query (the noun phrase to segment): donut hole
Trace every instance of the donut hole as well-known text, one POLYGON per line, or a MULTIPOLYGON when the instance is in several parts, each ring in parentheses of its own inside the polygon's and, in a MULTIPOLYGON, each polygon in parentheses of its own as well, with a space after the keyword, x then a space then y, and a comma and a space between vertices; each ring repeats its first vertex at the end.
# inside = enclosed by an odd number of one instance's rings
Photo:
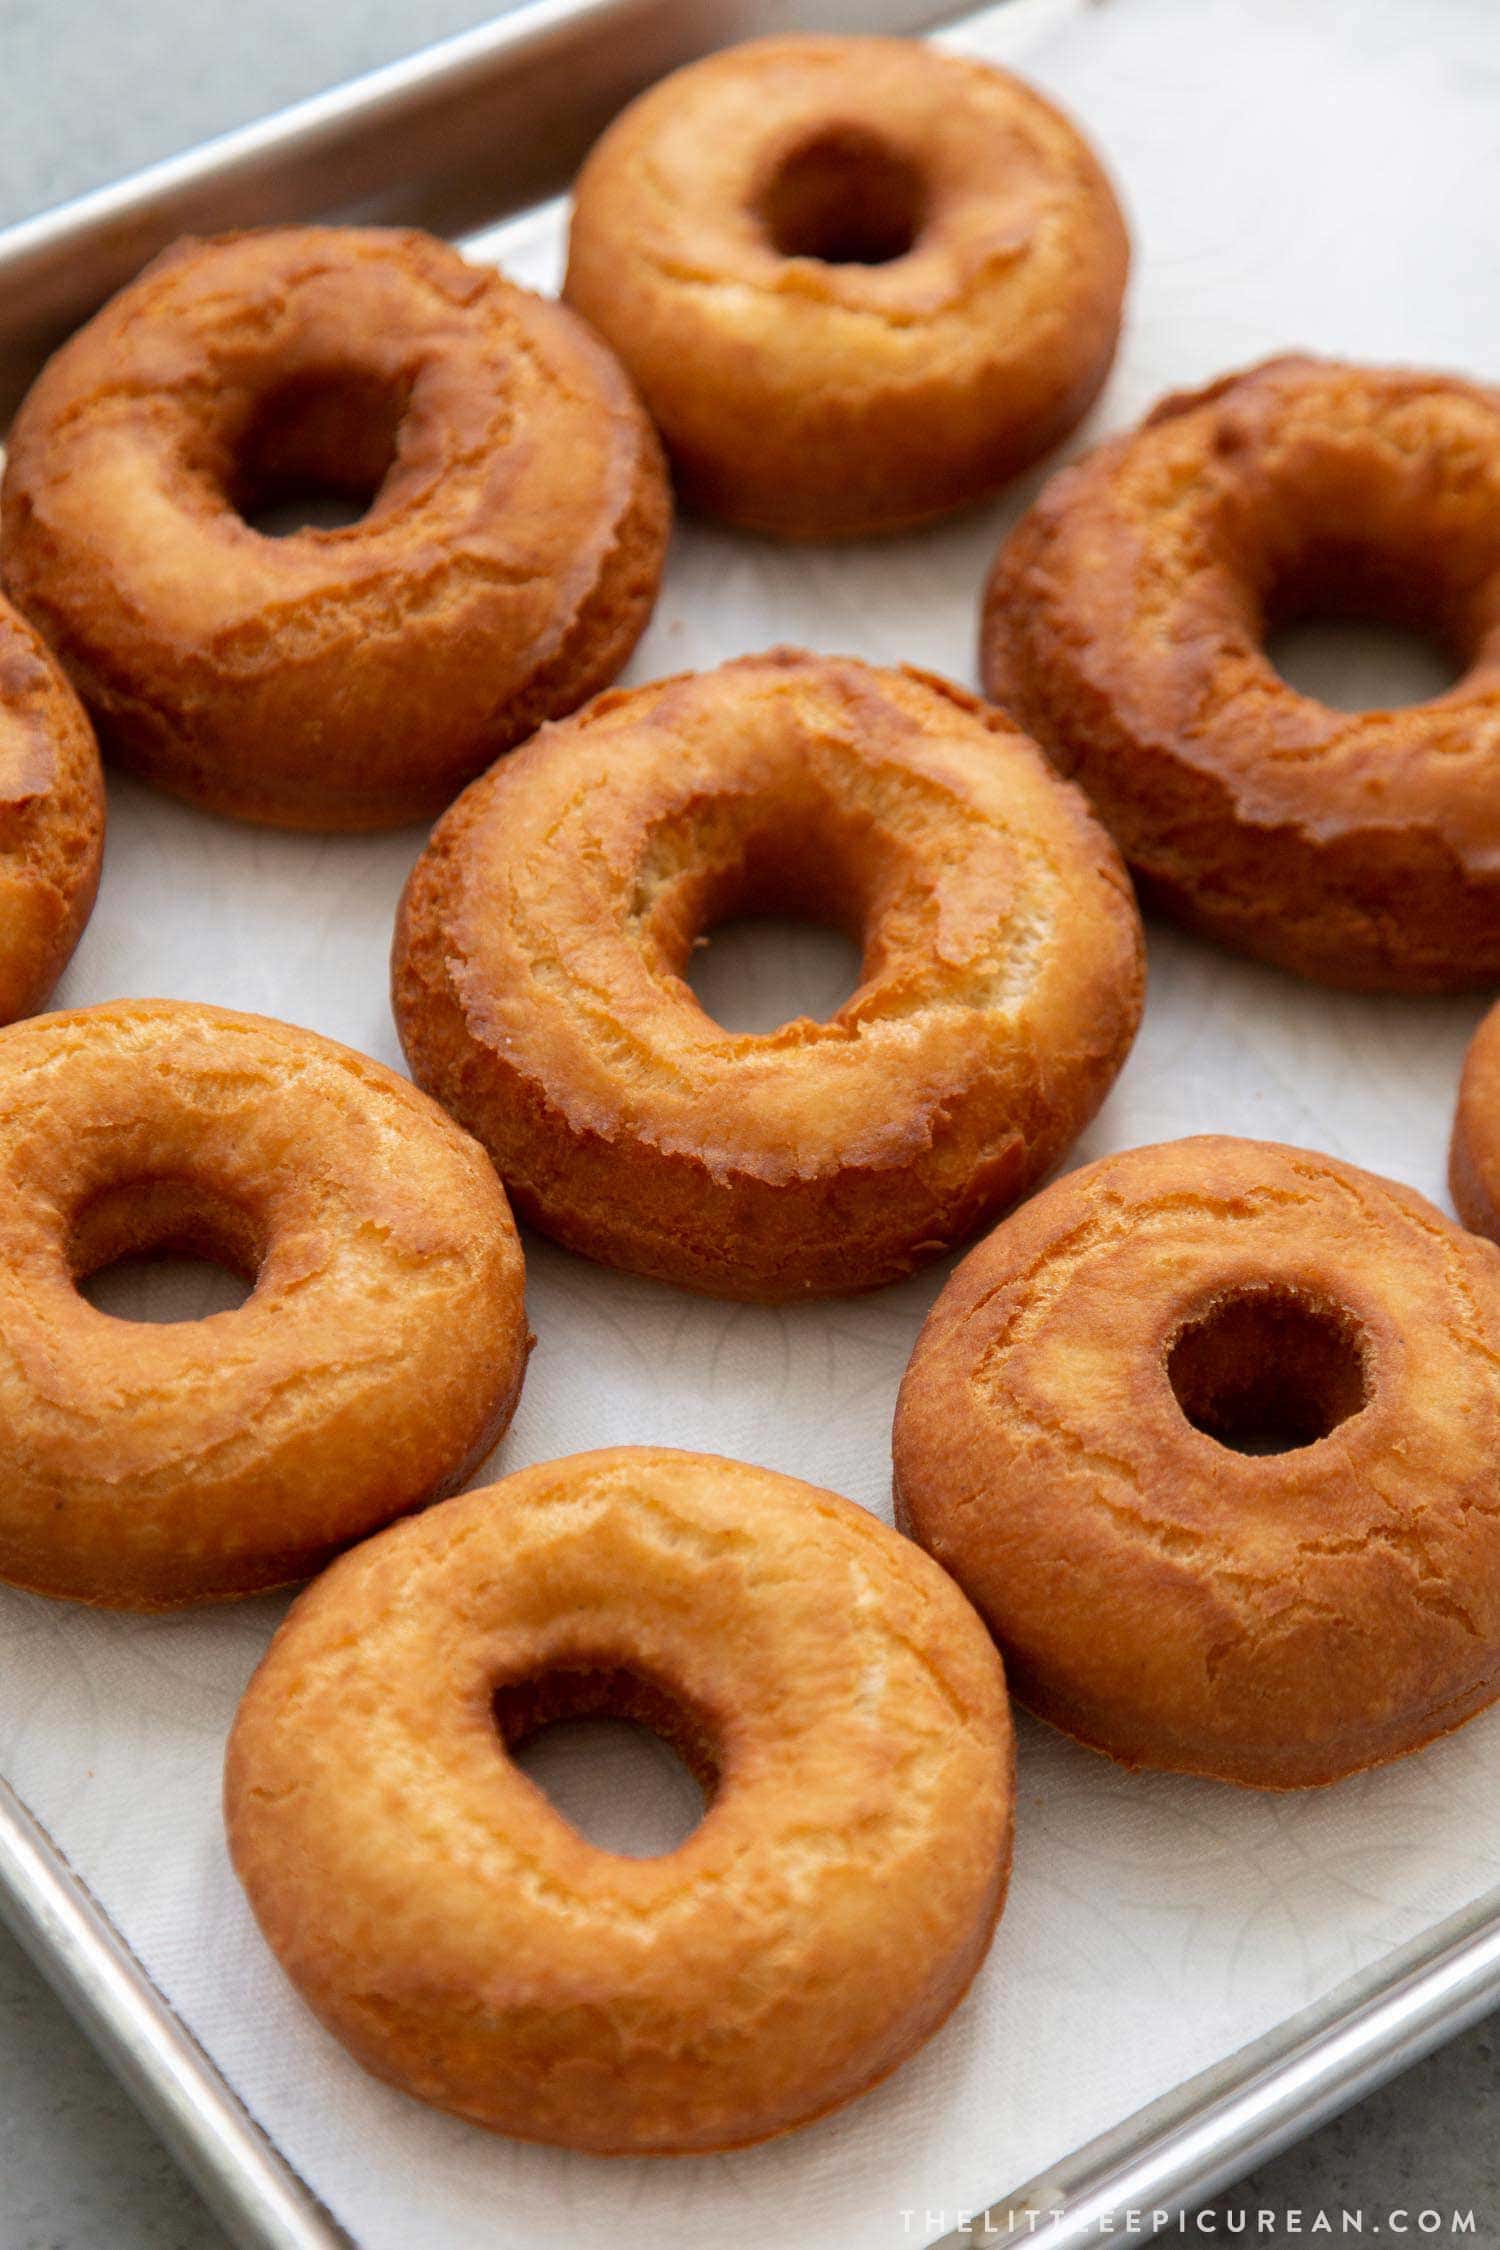
POLYGON ((1404 708, 1433 701, 1455 685, 1463 670, 1430 635, 1370 618, 1307 617, 1280 626, 1267 636, 1266 655, 1282 679, 1298 693, 1330 708, 1353 713, 1404 708))
POLYGON ((730 1033, 768 1035, 794 1020, 826 1021, 838 1012, 862 981, 862 951, 844 928, 802 917, 738 914, 699 936, 685 979, 703 1011, 730 1033))
POLYGON ((774 250, 783 257, 811 259, 825 264, 882 265, 903 257, 913 249, 925 223, 926 187, 921 173, 911 160, 876 134, 858 125, 830 126, 782 157, 761 193, 756 215, 774 250))
POLYGON ((807 803, 793 816, 748 799, 697 802, 656 829, 639 874, 633 914, 648 962, 659 974, 682 979, 704 1013, 733 1034, 766 1035, 794 1021, 825 1021, 837 1014, 868 973, 866 933, 877 921, 882 873, 862 824, 827 803, 807 803))
POLYGON ((216 1191, 189 1181, 159 1179, 126 1183, 95 1196, 75 1218, 68 1245, 69 1262, 79 1294, 100 1313, 125 1321, 163 1323, 197 1320, 242 1306, 253 1291, 264 1258, 265 1244, 252 1216, 216 1191))
POLYGON ((670 1690, 623 1665, 562 1666, 494 1690, 494 1722, 505 1749, 568 1824, 597 1848, 622 1856, 648 1859, 677 1849, 700 1824, 719 1784, 719 1755, 714 1731, 703 1716, 670 1690))
POLYGON ((1343 1309, 1317 1304, 1293 1290, 1270 1285, 1238 1290, 1217 1299, 1180 1330, 1168 1351, 1166 1375, 1187 1423, 1228 1449, 1244 1454, 1267 1455, 1299 1450, 1325 1438, 1368 1404, 1368 1376, 1358 1323, 1343 1309))
POLYGON ((1352 712, 1408 707, 1432 701, 1453 687, 1468 666, 1471 640, 1462 592, 1447 584, 1429 552, 1390 551, 1380 544, 1323 536, 1308 539, 1277 560, 1265 599, 1265 655, 1283 680, 1298 693, 1334 709, 1352 712))
POLYGON ((229 497, 246 523, 264 536, 280 537, 311 529, 338 529, 359 521, 372 509, 395 462, 400 427, 409 401, 409 387, 363 370, 338 369, 300 373, 278 384, 258 402, 234 447, 229 497))

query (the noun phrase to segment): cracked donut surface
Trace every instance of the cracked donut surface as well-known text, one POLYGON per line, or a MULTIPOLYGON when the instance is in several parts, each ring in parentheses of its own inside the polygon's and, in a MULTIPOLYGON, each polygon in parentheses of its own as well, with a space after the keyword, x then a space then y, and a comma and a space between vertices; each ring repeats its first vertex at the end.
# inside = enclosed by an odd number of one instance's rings
POLYGON ((909 40, 805 36, 754 41, 694 62, 640 96, 605 133, 577 180, 564 294, 621 353, 665 438, 685 499, 738 525, 784 536, 817 538, 893 530, 986 497, 1078 422, 1104 380, 1116 345, 1129 256, 1126 229, 1108 180, 1084 138, 1050 103, 1007 72, 909 40))
POLYGON ((1500 1252, 1460 1231, 1412 1191, 1331 1159, 1271 1144, 1204 1136, 1108 1157, 1051 1186, 998 1229, 961 1264, 926 1324, 901 1390, 894 1437, 898 1519, 958 1579, 997 1634, 1015 1693, 1047 1720, 1128 1765, 1162 1766, 1275 1788, 1321 1783, 1405 1753, 1460 1724, 1500 1695, 1500 1510, 1492 1467, 1500 1440, 1500 1252))
POLYGON ((962 1995, 988 1947, 1009 1874, 1013 1792, 1010 1724, 1001 1666, 982 1624, 947 1577, 909 1543, 847 1500, 760 1468, 666 1449, 618 1448, 531 1467, 372 1539, 330 1569, 297 1603, 248 1689, 229 1742, 225 1801, 233 1860, 266 1936, 303 1998, 366 2067, 411 2093, 501 2132, 604 2152, 673 2153, 742 2145, 794 2127, 866 2090, 936 2030, 962 1995), (681 1846, 653 1859, 600 1850, 563 1819, 505 1749, 538 1723, 579 1711, 636 1716, 675 1742, 706 1787, 709 1809, 681 1846))
POLYGON ((1456 1209, 1465 1226, 1495 1242, 1500 1242, 1500 1008, 1498 1004, 1485 1015, 1470 1042, 1464 1060, 1450 1148, 1450 1187, 1456 1209))
POLYGON ((1286 357, 1162 403, 1137 432, 1109 442, 1053 479, 1001 551, 985 595, 981 650, 986 691, 1083 784, 1153 902, 1222 942, 1334 986, 1419 992, 1493 983, 1500 977, 1500 392, 1450 376, 1286 357), (1462 674, 1447 693, 1409 707, 1346 713, 1295 691, 1264 652, 1267 631, 1301 617, 1351 613, 1422 631, 1449 651, 1462 674))
POLYGON ((37 1018, 0 1033, 0 1577, 33 1590, 110 1607, 153 1609, 242 1595, 305 1577, 351 1540, 461 1483, 510 1420, 527 1353, 521 1249, 502 1192, 481 1149, 403 1078, 348 1049, 280 1022, 182 1002, 120 1002, 37 1018), (154 1252, 213 1259, 254 1283, 243 1305, 202 1319, 156 1324, 112 1317, 86 1301, 78 1282, 119 1258, 154 1252))
POLYGON ((639 636, 654 600, 670 520, 658 442, 623 371, 581 321, 418 232, 306 226, 182 242, 159 258, 54 355, 17 413, 2 487, 5 587, 56 651, 95 718, 106 753, 180 796, 238 817, 298 828, 373 829, 433 814, 499 753, 612 680, 639 636), (312 487, 366 505, 354 523, 266 537, 246 517, 312 487))
POLYGON ((105 822, 105 798, 97 748, 86 716, 61 671, 33 628, 0 600, 0 1025, 42 1007, 76 946, 94 903, 101 864, 105 822))
POLYGON ((601 698, 475 783, 439 825, 408 883, 393 959, 395 1012, 413 1075, 486 1144, 521 1214, 584 1255, 714 1294, 772 1300, 866 1288, 893 1279, 977 1229, 1040 1178, 1092 1116, 1125 1056, 1142 1008, 1142 943, 1130 886, 1108 839, 1026 739, 960 692, 924 675, 780 651, 601 698), (734 914, 796 912, 843 926, 863 948, 860 985, 826 1022, 798 1018, 765 1035, 730 1032, 703 1012, 682 974, 701 933, 734 914))

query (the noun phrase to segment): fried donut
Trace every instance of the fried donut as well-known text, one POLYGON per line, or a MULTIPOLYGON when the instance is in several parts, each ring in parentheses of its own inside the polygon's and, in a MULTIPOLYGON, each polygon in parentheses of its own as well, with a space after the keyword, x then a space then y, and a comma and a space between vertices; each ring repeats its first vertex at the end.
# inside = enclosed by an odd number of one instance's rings
POLYGON ((1044 1174, 1092 1116, 1123 1060, 1140 1016, 1143 972, 1140 927, 1123 868, 1075 793, 1058 784, 1031 743, 971 699, 931 677, 783 650, 601 698, 474 785, 439 825, 410 879, 397 926, 393 1003, 412 1073, 485 1143, 524 1217, 583 1255, 712 1294, 773 1301, 863 1289, 892 1280, 970 1233, 1044 1174), (800 1018, 765 1036, 727 1031, 702 1011, 681 975, 702 932, 737 913, 786 911, 842 925, 863 947, 862 983, 826 1023, 800 1018))
POLYGON ((42 1007, 75 948, 93 906, 102 858, 105 802, 97 748, 87 718, 67 682, 35 631, 0 599, 0 1025, 42 1007))
POLYGON ((1052 1185, 994 1232, 958 1269, 924 1327, 900 1394, 894 1439, 899 1520, 955 1575, 996 1632, 1016 1694, 1049 1722, 1127 1765, 1166 1767, 1274 1789, 1325 1783, 1411 1751, 1465 1721, 1500 1695, 1500 1518, 1494 1466, 1500 1444, 1500 1252, 1460 1232, 1414 1192, 1334 1160, 1271 1144, 1204 1136, 1106 1158, 1052 1185))
POLYGON ((1001 552, 985 597, 982 635, 985 688, 1084 786, 1143 884, 1146 899, 1228 945, 1330 985, 1431 993, 1500 979, 1500 392, 1448 377, 1285 357, 1162 404, 1135 434, 1110 442, 1054 479, 1001 552), (1301 615, 1370 614, 1435 635, 1466 669, 1454 688, 1421 706, 1347 714, 1297 693, 1274 669, 1263 647, 1268 631, 1301 615))
POLYGON ((368 1541, 298 1601, 246 1692, 229 1741, 224 1800, 232 1858, 266 1938, 305 2001, 366 2068, 417 2097, 507 2134, 605 2153, 676 2153, 736 2147, 791 2129, 851 2099, 896 2068, 946 2020, 985 1956, 1003 1900, 1011 1854, 1012 1740, 1001 1666, 980 1622, 942 1571, 860 1507, 783 1475, 689 1452, 618 1447, 529 1468, 368 1541), (709 1810, 684 1844, 652 1859, 601 1851, 564 1820, 506 1752, 538 1725, 583 1712, 635 1718, 673 1742, 703 1783, 709 1810))
POLYGON ((462 1482, 510 1420, 526 1357, 522 1256, 504 1197, 481 1150, 401 1077, 306 1030, 217 1008, 158 1001, 123 1002, 42 1017, 0 1033, 0 1579, 40 1592, 115 1608, 157 1609, 242 1595, 305 1577, 342 1546, 462 1482), (161 1326, 118 1319, 93 1308, 77 1283, 118 1258, 154 1251, 211 1258, 254 1280, 244 1305, 203 1319, 161 1326))
POLYGON ((733 523, 789 538, 890 532, 988 496, 1073 428, 1101 387, 1115 350, 1130 253, 1124 220, 1098 160, 1075 128, 1033 90, 1000 69, 902 39, 804 36, 757 40, 690 64, 637 98, 601 139, 577 181, 564 294, 620 352, 664 436, 686 500, 733 523))
POLYGON ((19 410, 3 486, 4 584, 56 650, 98 723, 106 752, 160 786, 221 813, 292 828, 370 829, 432 815, 495 756, 612 680, 638 638, 655 597, 670 515, 660 449, 625 376, 576 318, 418 232, 299 227, 179 243, 56 353, 19 410), (369 501, 357 523, 270 539, 245 518, 311 485, 369 501))
POLYGON ((1500 1243, 1500 1007, 1499 1003, 1486 1014, 1470 1042, 1464 1061, 1450 1151, 1450 1187, 1456 1209, 1466 1228, 1500 1243))

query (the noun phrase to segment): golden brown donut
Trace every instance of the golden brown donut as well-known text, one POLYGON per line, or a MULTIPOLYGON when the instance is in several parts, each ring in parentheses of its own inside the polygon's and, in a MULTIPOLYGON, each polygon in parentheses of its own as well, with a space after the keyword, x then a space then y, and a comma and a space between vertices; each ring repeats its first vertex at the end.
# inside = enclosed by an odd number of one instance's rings
POLYGON ((531 1467, 374 1538, 336 1564, 297 1603, 251 1683, 229 1739, 225 1797, 231 1855, 267 1939, 304 1999, 364 2067, 421 2099, 508 2134, 606 2153, 674 2153, 740 2146, 798 2126, 861 2093, 904 2061, 948 2017, 986 1954, 1011 1860, 1012 1740, 1002 1670, 982 1626, 952 1583, 911 1544, 851 1503, 788 1477, 711 1456, 621 1447, 531 1467), (675 1743, 704 1785, 710 1809, 683 1845, 654 1859, 612 1854, 584 1840, 505 1752, 550 1719, 600 1711, 643 1721, 675 1743))
POLYGON ((1500 1007, 1499 1003, 1486 1014, 1472 1038, 1464 1060, 1450 1150, 1450 1187, 1456 1209, 1466 1228, 1500 1243, 1500 1007))
POLYGON ((91 912, 98 884, 105 824, 105 801, 97 748, 87 718, 67 682, 34 630, 0 599, 0 1025, 42 1007, 74 949, 91 912))
POLYGON ((641 95, 605 133, 578 178, 564 294, 620 352, 666 440, 686 500, 733 523, 789 538, 890 532, 986 497, 1074 427, 1100 389, 1116 347, 1129 255, 1127 230, 1106 176, 1079 131, 1027 85, 997 68, 901 39, 799 36, 753 41, 689 65, 641 95))
POLYGON ((457 1486, 492 1446, 513 1411, 527 1352, 521 1251, 503 1195, 481 1150, 404 1079, 348 1049, 277 1021, 186 1003, 132 1000, 38 1018, 0 1033, 0 1578, 40 1592, 111 1607, 151 1610, 242 1595, 305 1577, 350 1540, 457 1486), (77 1282, 119 1258, 148 1251, 212 1258, 254 1281, 243 1307, 163 1326, 113 1318, 85 1301, 77 1282))
POLYGON ((418 232, 301 227, 182 242, 157 260, 53 357, 22 406, 12 434, 3 490, 4 584, 54 646, 95 717, 107 752, 161 786, 219 812, 293 828, 371 829, 432 814, 499 753, 613 679, 641 632, 656 592, 670 512, 658 443, 614 359, 574 317, 418 232), (312 484, 370 501, 357 523, 270 539, 245 517, 312 484))
POLYGON ((1023 736, 960 692, 926 676, 782 650, 601 698, 474 785, 439 825, 412 875, 397 923, 394 1008, 412 1073, 487 1145, 523 1216, 583 1255, 713 1294, 775 1301, 887 1283, 966 1236, 1040 1178, 1093 1115, 1126 1054, 1142 1007, 1142 938, 1128 883, 1108 840, 1023 736), (681 975, 701 933, 734 914, 781 910, 843 925, 863 948, 862 983, 826 1023, 800 1018, 765 1036, 727 1031, 702 1010, 681 975))
POLYGON ((1053 1724, 1127 1765, 1166 1767, 1274 1789, 1324 1783, 1413 1750, 1471 1717, 1500 1694, 1500 1253, 1459 1231, 1412 1191, 1324 1156, 1210 1135, 1110 1156, 1050 1186, 964 1260, 927 1321, 902 1387, 894 1431, 898 1519, 963 1585, 997 1635, 1016 1695, 1053 1724))
POLYGON ((1058 474, 1002 550, 985 596, 981 650, 986 689, 1085 787, 1155 904, 1222 942, 1323 982, 1362 990, 1441 991, 1500 979, 1500 392, 1445 376, 1284 357, 1162 404, 1141 428, 1058 474), (1373 614, 1435 635, 1465 669, 1455 687, 1425 705, 1350 714, 1298 694, 1274 669, 1263 648, 1268 631, 1301 615, 1373 614))

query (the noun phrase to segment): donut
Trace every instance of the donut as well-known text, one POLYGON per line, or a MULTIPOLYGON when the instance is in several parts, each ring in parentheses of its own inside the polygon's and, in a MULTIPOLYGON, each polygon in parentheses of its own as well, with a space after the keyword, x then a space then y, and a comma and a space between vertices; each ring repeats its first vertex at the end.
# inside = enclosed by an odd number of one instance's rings
POLYGON ((1105 379, 1118 337, 1130 248, 1112 187, 1085 139, 1050 103, 1004 70, 900 38, 793 36, 752 41, 691 64, 645 92, 608 128, 576 182, 564 295, 614 347, 633 374, 668 447, 682 496, 695 507, 749 529, 789 538, 841 537, 899 530, 988 497, 1081 420, 1105 379))
POLYGON ((1136 433, 1111 441, 1052 480, 1000 553, 983 601, 982 658, 985 687, 1085 787, 1154 905, 1224 944, 1323 983, 1355 989, 1431 993, 1500 980, 1500 392, 1451 377, 1286 357, 1163 402, 1136 433), (1464 669, 1455 687, 1423 705, 1349 714, 1297 693, 1265 655, 1267 631, 1307 614, 1373 615, 1434 635, 1464 669))
POLYGON ((398 919, 393 978, 396 1019, 413 1075, 487 1146, 521 1214, 573 1251, 712 1295, 775 1301, 865 1289, 894 1279, 973 1232, 1045 1173, 1096 1110, 1130 1046, 1142 1005, 1142 938, 1127 879, 1105 835, 1027 740, 970 698, 930 676, 781 650, 600 698, 473 785, 444 818, 411 875, 398 919), (702 933, 732 915, 789 911, 843 926, 863 948, 862 982, 828 1021, 794 1020, 765 1036, 726 1030, 703 1011, 681 975, 702 933))
POLYGON ((303 1578, 350 1541, 460 1484, 511 1417, 527 1352, 521 1252, 504 1197, 481 1150, 405 1079, 307 1030, 223 1009, 165 1001, 126 1001, 40 1017, 0 1033, 0 1579, 42 1593, 113 1608, 160 1609, 248 1594, 303 1578), (196 1321, 144 1324, 96 1310, 77 1284, 116 1259, 154 1252, 213 1259, 254 1282, 244 1305, 196 1321))
POLYGON ((955 1576, 998 1636, 1015 1694, 1048 1722, 1117 1760, 1278 1790, 1328 1782, 1411 1751, 1466 1721, 1500 1694, 1500 1520, 1493 1469, 1500 1443, 1500 1252, 1457 1229, 1413 1191, 1332 1159, 1270 1144, 1207 1135, 1105 1158, 1055 1183, 1003 1224, 960 1265, 924 1327, 900 1392, 894 1443, 898 1520, 955 1576))
POLYGON ((296 1603, 245 1694, 228 1743, 225 1801, 231 1856, 265 1936, 301 1996, 362 2065, 410 2094, 506 2134, 604 2153, 679 2153, 736 2147, 791 2129, 857 2096, 904 2061, 950 2015, 986 1953, 1003 1901, 1011 1852, 1013 1756, 1003 1671, 982 1625, 952 1583, 918 1550, 854 1504, 780 1474, 698 1454, 624 1446, 530 1467, 371 1539, 335 1565, 296 1603), (599 1850, 565 1820, 507 1753, 539 1724, 584 1713, 634 1718, 671 1741, 702 1782, 709 1809, 684 1844, 652 1859, 599 1850))
POLYGON ((107 753, 154 783, 219 813, 290 828, 373 829, 432 815, 495 756, 611 681, 638 639, 655 597, 670 515, 661 451, 626 377, 582 322, 419 232, 297 226, 178 243, 121 292, 50 360, 17 414, 0 501, 5 588, 57 651, 97 723, 107 753), (309 485, 369 502, 354 524, 265 537, 246 518, 309 485))
POLYGON ((88 721, 70 686, 33 629, 0 599, 0 1025, 43 1006, 76 945, 91 912, 99 878, 105 822, 105 801, 97 747, 88 721))
POLYGON ((1464 1061, 1450 1151, 1450 1186, 1455 1208, 1467 1229, 1500 1243, 1500 1008, 1497 1004, 1484 1016, 1470 1043, 1464 1061))

